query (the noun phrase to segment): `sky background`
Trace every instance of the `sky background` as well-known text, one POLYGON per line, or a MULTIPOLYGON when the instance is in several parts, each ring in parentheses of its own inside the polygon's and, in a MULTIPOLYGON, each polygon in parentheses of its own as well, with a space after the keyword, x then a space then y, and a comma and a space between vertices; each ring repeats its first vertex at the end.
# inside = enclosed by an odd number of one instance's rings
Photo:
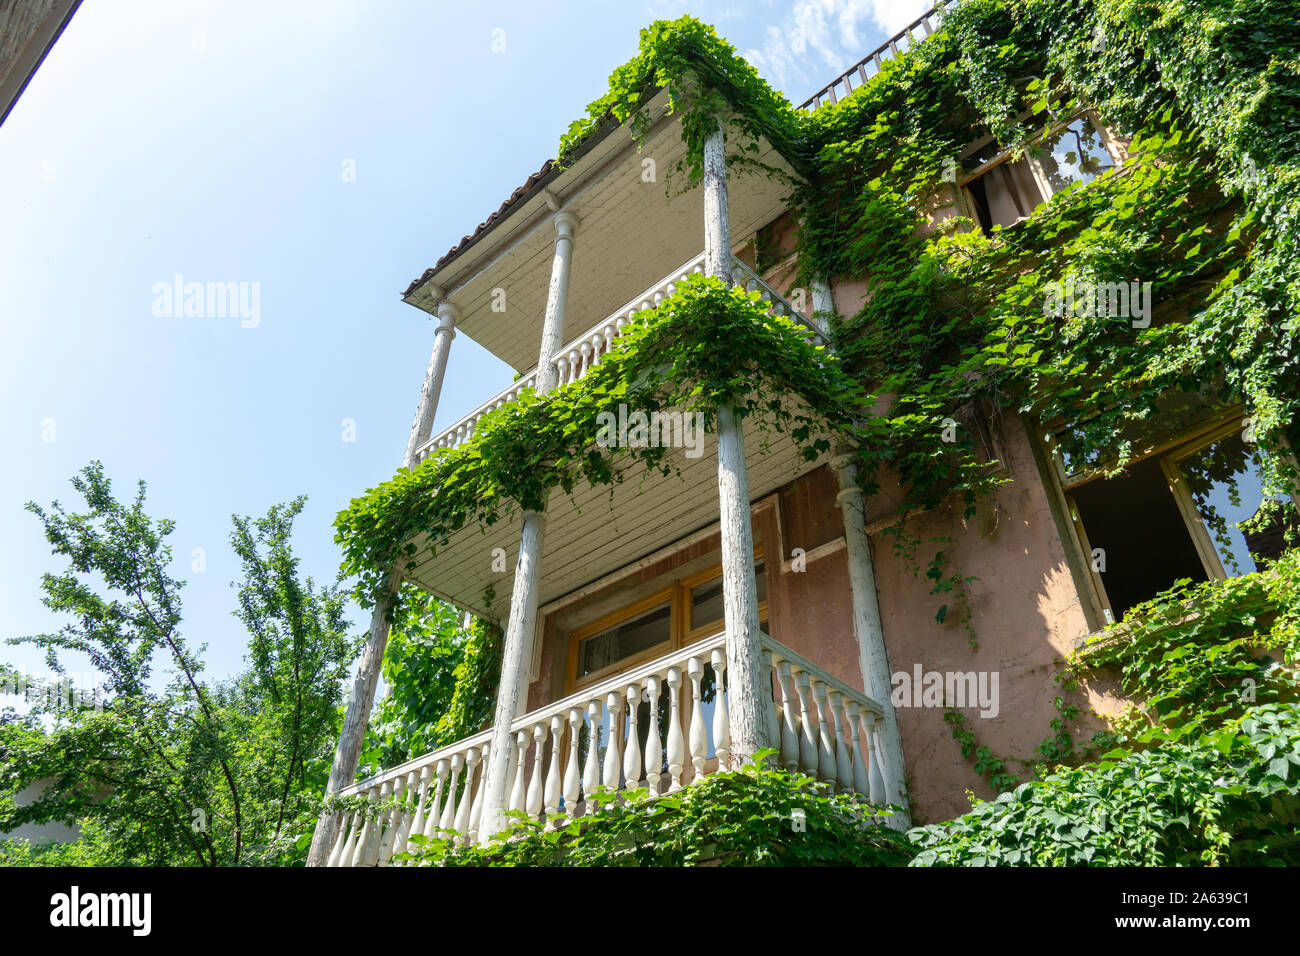
MULTIPOLYGON (((148 481, 148 513, 176 520, 173 575, 186 580, 184 633, 193 645, 206 643, 210 679, 240 670, 247 636, 232 614, 239 564, 228 543, 231 514, 261 515, 274 503, 308 495, 294 538, 305 574, 332 582, 341 560, 331 524, 338 510, 400 466, 433 340, 433 320, 398 295, 554 153, 561 135, 607 87, 609 72, 635 54, 640 27, 689 12, 713 26, 797 104, 930 6, 925 0, 799 0, 795 2, 453 3, 407 0, 86 0, 0 129, 0 449, 0 639, 55 630, 64 622, 41 605, 40 574, 63 569, 24 502, 84 504, 67 480, 92 459, 102 460, 119 499, 132 499, 138 479, 148 481), (187 281, 259 283, 261 319, 158 317, 152 287, 179 274, 187 281), (504 51, 492 52, 494 30, 503 30, 504 51), (194 549, 203 549, 205 569, 194 571, 194 549)), ((441 430, 509 384, 511 370, 460 334, 453 344, 434 431, 441 430)), ((38 649, 0 645, 0 658, 36 675, 46 672, 38 649)), ((359 631, 369 615, 352 608, 359 631)))

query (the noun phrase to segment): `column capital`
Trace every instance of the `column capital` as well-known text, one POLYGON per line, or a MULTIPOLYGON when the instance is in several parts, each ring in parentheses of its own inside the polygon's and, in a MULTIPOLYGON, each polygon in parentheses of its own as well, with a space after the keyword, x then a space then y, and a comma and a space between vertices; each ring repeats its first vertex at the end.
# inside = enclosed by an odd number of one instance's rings
POLYGON ((448 331, 454 334, 455 326, 459 321, 461 316, 459 308, 449 301, 444 301, 438 304, 437 310, 439 321, 437 331, 448 331))
POLYGON ((554 214, 553 221, 558 238, 566 238, 571 240, 580 225, 580 220, 576 214, 569 210, 562 210, 554 214))
POLYGON ((543 511, 538 511, 530 509, 523 509, 521 513, 524 520, 535 519, 541 529, 545 529, 547 521, 547 514, 543 511))

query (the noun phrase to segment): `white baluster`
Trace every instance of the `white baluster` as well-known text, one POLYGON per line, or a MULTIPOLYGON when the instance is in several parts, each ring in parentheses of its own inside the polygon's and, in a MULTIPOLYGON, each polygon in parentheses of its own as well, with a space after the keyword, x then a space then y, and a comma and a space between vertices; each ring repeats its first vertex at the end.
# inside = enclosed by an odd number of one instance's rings
POLYGON ((561 762, 562 758, 563 722, 559 715, 554 715, 550 722, 552 745, 552 751, 549 771, 544 792, 545 807, 547 815, 547 827, 554 826, 550 819, 558 813, 561 797, 566 799, 566 811, 572 807, 567 802, 567 778, 563 774, 561 762))
POLYGON ((715 694, 713 724, 714 747, 717 758, 719 772, 724 772, 730 769, 728 760, 730 750, 729 725, 726 701, 724 695, 724 678, 726 667, 726 656, 723 648, 714 648, 711 653, 711 662, 715 677, 715 694))
POLYGON ((328 866, 335 867, 342 866, 344 860, 350 861, 355 846, 360 822, 360 815, 354 811, 350 816, 344 816, 343 823, 343 829, 329 859, 328 866))
POLYGON ((639 739, 638 714, 640 699, 640 689, 634 684, 629 684, 626 689, 626 697, 628 717, 628 731, 623 762, 623 775, 628 789, 635 789, 641 778, 641 756, 639 739))
POLYGON ((575 707, 570 709, 568 717, 569 729, 569 756, 565 771, 563 795, 567 814, 570 818, 576 817, 576 808, 580 793, 580 773, 579 758, 580 728, 582 713, 580 709, 575 707))
MULTIPOLYGON (((401 821, 401 812, 395 804, 383 812, 381 819, 383 830, 377 861, 377 866, 386 867, 392 855, 401 821)), ((381 795, 381 800, 397 801, 401 798, 404 788, 404 779, 399 777, 392 781, 385 783, 381 795)))
POLYGON ((517 748, 515 777, 508 808, 513 811, 521 811, 525 810, 527 765, 526 759, 529 736, 527 729, 522 729, 517 732, 516 741, 517 748))
MULTIPOLYGON (((781 708, 777 701, 776 672, 772 652, 766 648, 762 648, 763 672, 767 678, 764 687, 764 693, 770 696, 767 707, 768 736, 772 746, 779 748, 781 737, 781 708)), ((772 763, 776 766, 780 766, 779 758, 772 763)))
POLYGON ((434 771, 434 781, 432 785, 432 794, 423 829, 424 836, 431 839, 437 837, 441 816, 443 799, 448 799, 447 779, 451 763, 447 758, 443 758, 438 761, 434 771))
POLYGON ((620 782, 621 762, 618 743, 622 736, 622 698, 618 692, 608 692, 606 699, 606 712, 609 717, 609 732, 603 770, 602 784, 611 791, 618 791, 620 782))
POLYGON ((656 674, 646 678, 645 690, 649 704, 649 716, 645 757, 646 778, 649 791, 653 797, 660 794, 663 753, 660 733, 658 703, 660 690, 660 679, 656 674))
POLYGON ((553 363, 557 369, 557 374, 556 381, 558 385, 566 384, 568 372, 568 361, 566 356, 562 355, 558 355, 553 359, 553 363))
POLYGON ((816 776, 818 765, 818 748, 810 710, 808 697, 810 677, 807 672, 800 670, 795 676, 795 684, 800 710, 799 768, 810 775, 816 776))
POLYGON ((704 776, 708 745, 708 737, 704 722, 702 707, 702 691, 703 661, 697 657, 691 657, 688 662, 688 672, 692 687, 692 706, 689 739, 693 770, 692 780, 699 780, 704 776))
POLYGON ((879 765, 879 760, 873 733, 874 714, 864 711, 861 717, 861 728, 867 744, 869 765, 868 770, 868 797, 871 804, 881 807, 884 803, 884 782, 879 765))
POLYGON ((667 674, 667 682, 669 689, 669 723, 667 743, 667 761, 671 780, 669 792, 673 792, 681 788, 685 749, 680 720, 679 693, 681 682, 681 672, 679 667, 669 667, 667 674))
POLYGON ((454 827, 459 838, 463 839, 468 836, 473 802, 473 787, 475 770, 480 758, 480 752, 478 748, 472 747, 465 753, 465 765, 464 784, 454 820, 454 827))
POLYGON ((851 698, 845 702, 846 730, 851 742, 853 786, 855 792, 865 798, 870 793, 867 767, 861 749, 859 731, 859 704, 851 698))
POLYGON ((823 681, 817 680, 812 689, 818 716, 818 732, 819 740, 817 776, 833 788, 836 780, 836 760, 830 723, 827 712, 828 688, 823 681))
MULTIPOLYGON (((525 810, 531 819, 536 819, 543 807, 544 785, 544 749, 547 733, 546 724, 539 722, 533 726, 534 756, 534 766, 526 797, 525 810)), ((554 771, 556 782, 555 790, 558 797, 558 780, 559 774, 558 761, 554 761, 556 765, 554 771)), ((555 755, 559 754, 559 742, 557 738, 554 750, 555 755)))
POLYGON ((599 700, 592 700, 587 705, 588 721, 588 745, 583 777, 583 793, 586 804, 584 812, 587 816, 594 812, 595 806, 591 802, 591 798, 600 785, 600 767, 598 747, 601 713, 601 704, 599 700))
MULTIPOLYGON (((414 834, 423 835, 433 773, 432 765, 427 765, 422 768, 418 777, 418 798, 415 811, 408 829, 408 836, 414 834)), ((414 772, 410 776, 415 777, 414 772)))
MULTIPOLYGON (((407 851, 409 837, 416 823, 416 815, 422 811, 424 796, 424 788, 420 773, 411 770, 405 780, 406 798, 399 808, 398 816, 399 826, 394 840, 392 856, 407 851)), ((392 865, 405 865, 400 860, 392 865)), ((427 779, 427 766, 425 770, 427 779)))
POLYGON ((839 792, 848 793, 852 792, 852 764, 849 747, 844 735, 843 712, 843 695, 837 691, 832 691, 829 696, 829 709, 834 732, 834 739, 836 758, 836 785, 839 792))
POLYGON ((577 349, 572 349, 569 353, 569 363, 570 367, 569 374, 569 383, 576 382, 581 376, 583 372, 582 365, 582 357, 577 349))
MULTIPOLYGON (((490 744, 486 743, 481 747, 481 756, 482 772, 475 788, 475 795, 471 807, 467 844, 472 845, 478 840, 484 797, 486 786, 486 774, 489 764, 490 744)), ((472 779, 472 774, 468 774, 466 779, 468 784, 472 779)))
POLYGON ((580 343, 579 349, 581 353, 579 378, 586 375, 590 370, 592 363, 592 347, 589 341, 585 340, 580 343))
POLYGON ((880 779, 880 798, 882 805, 888 802, 887 794, 889 793, 891 768, 886 767, 885 750, 883 746, 882 739, 884 732, 884 721, 880 715, 873 715, 873 720, 871 726, 870 737, 879 761, 873 760, 873 766, 877 766, 880 779))
MULTIPOLYGON (((457 803, 457 787, 459 774, 465 763, 465 754, 456 753, 451 757, 451 774, 448 787, 445 792, 445 800, 444 809, 439 822, 440 837, 447 838, 451 836, 455 829, 455 820, 458 812, 457 803)), ((460 802, 466 802, 463 795, 460 802)))
POLYGON ((366 815, 366 822, 353 857, 353 867, 369 867, 377 864, 381 831, 381 821, 374 805, 379 795, 379 788, 375 787, 366 794, 367 801, 371 804, 366 815))
POLYGON ((795 699, 791 683, 791 663, 782 659, 777 666, 778 682, 782 697, 782 717, 780 735, 781 761, 787 771, 792 772, 798 770, 800 745, 799 730, 799 707, 795 699))

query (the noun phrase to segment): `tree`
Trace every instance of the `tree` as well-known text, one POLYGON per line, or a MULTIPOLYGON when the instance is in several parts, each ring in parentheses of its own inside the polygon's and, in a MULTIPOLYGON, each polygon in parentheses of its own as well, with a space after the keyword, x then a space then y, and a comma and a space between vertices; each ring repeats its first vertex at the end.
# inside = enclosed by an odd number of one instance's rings
POLYGON ((244 566, 236 615, 251 632, 247 668, 233 680, 211 684, 203 680, 202 648, 192 649, 181 632, 183 582, 170 575, 172 521, 147 515, 144 481, 130 506, 116 500, 100 463, 94 461, 71 480, 89 510, 74 514, 56 501, 46 510, 31 502, 26 507, 40 519, 54 554, 68 559, 67 571, 42 576, 43 604, 71 618, 59 631, 13 640, 44 647, 50 668, 61 673, 60 652, 83 652, 103 678, 107 700, 102 707, 65 707, 59 702, 39 702, 27 715, 10 714, 0 725, 0 793, 12 793, 40 778, 53 781, 38 801, 24 808, 0 800, 0 828, 50 820, 91 821, 106 862, 217 865, 294 860, 327 769, 331 739, 337 728, 341 682, 358 643, 346 635, 345 598, 338 584, 318 590, 310 578, 301 583, 290 543, 292 524, 306 499, 274 507, 261 519, 235 517, 231 541, 244 566), (160 661, 172 675, 159 689, 153 672, 160 661))

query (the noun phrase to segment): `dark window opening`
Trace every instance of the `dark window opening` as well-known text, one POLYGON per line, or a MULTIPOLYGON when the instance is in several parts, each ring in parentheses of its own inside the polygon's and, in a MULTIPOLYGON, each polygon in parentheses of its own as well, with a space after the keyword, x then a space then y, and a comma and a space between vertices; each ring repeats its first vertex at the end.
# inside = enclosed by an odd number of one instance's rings
POLYGON ((1153 457, 1130 467, 1127 474, 1078 486, 1071 494, 1094 555, 1084 555, 1099 572, 1113 613, 1120 620, 1127 610, 1173 585, 1180 577, 1200 581, 1209 579, 1158 461, 1153 457))

